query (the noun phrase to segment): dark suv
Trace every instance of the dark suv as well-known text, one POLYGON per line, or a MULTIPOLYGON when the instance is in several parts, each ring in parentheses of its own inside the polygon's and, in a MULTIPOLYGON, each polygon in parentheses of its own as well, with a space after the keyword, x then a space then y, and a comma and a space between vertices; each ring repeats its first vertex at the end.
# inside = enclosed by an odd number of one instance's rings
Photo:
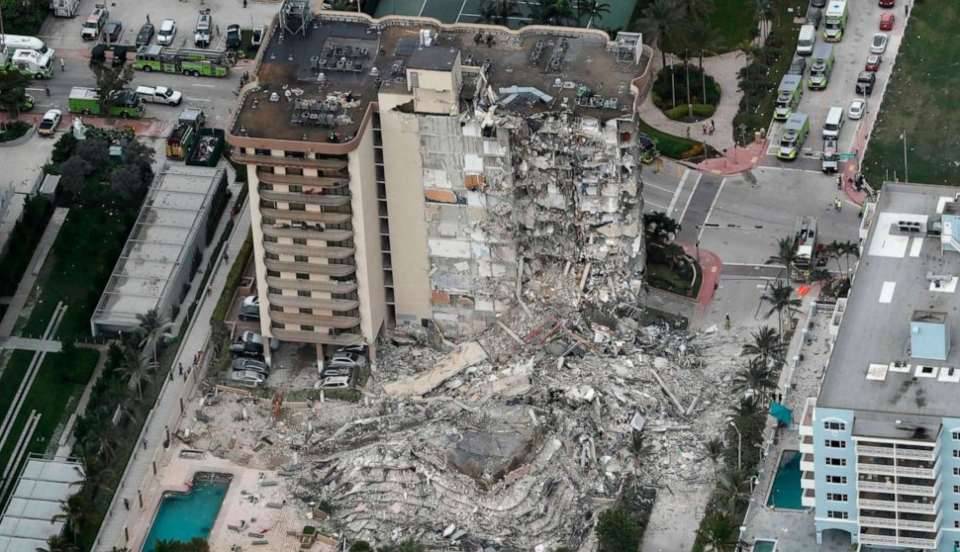
POLYGON ((241 45, 241 38, 240 25, 232 24, 227 27, 225 45, 227 49, 239 49, 241 45))
POLYGON ((110 21, 105 26, 103 30, 103 35, 104 41, 110 44, 116 43, 120 38, 122 34, 122 24, 118 21, 110 21))
POLYGON ((873 89, 876 82, 876 73, 872 72, 863 71, 859 73, 856 83, 856 93, 859 94, 868 96, 872 94, 873 89))

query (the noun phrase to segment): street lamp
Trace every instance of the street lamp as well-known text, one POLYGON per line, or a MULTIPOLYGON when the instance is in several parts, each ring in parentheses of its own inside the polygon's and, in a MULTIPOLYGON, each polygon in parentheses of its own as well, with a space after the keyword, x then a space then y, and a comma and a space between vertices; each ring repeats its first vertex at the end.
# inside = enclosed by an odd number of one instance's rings
POLYGON ((738 437, 737 455, 737 465, 738 473, 742 468, 742 435, 740 431, 734 422, 730 419, 729 424, 736 432, 738 437))
POLYGON ((904 174, 905 182, 909 183, 909 176, 907 154, 907 134, 905 128, 900 136, 903 143, 903 152, 904 170, 904 174))

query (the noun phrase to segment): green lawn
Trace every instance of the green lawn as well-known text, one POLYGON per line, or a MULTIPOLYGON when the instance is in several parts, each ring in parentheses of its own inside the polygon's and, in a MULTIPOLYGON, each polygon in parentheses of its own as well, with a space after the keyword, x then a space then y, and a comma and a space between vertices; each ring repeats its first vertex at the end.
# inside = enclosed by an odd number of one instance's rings
POLYGON ((752 20, 755 4, 750 0, 714 0, 714 10, 710 17, 710 27, 714 30, 716 43, 715 49, 721 52, 733 50, 742 47, 752 39, 752 20))
MULTIPOLYGON (((960 147, 960 120, 956 116, 956 106, 960 104, 960 72, 956 69, 960 56, 960 43, 956 39, 957 28, 960 23, 960 4, 953 2, 917 2, 912 11, 908 28, 897 57, 892 79, 887 87, 881 110, 870 140, 864 162, 863 171, 871 185, 878 188, 884 180, 903 179, 904 170, 902 132, 907 132, 909 176, 911 182, 954 185, 960 184, 960 157, 956 153, 960 147)), ((878 101, 878 93, 874 91, 872 101, 878 101)), ((903 23, 898 12, 897 26, 903 23)))

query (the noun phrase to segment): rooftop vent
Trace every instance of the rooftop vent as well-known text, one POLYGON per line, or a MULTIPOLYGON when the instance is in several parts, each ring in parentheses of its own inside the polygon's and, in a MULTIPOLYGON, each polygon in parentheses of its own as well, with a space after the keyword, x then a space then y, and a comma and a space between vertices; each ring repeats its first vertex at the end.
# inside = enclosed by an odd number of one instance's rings
MULTIPOLYGON (((914 312, 910 325, 910 333, 912 357, 926 359, 946 360, 949 353, 949 332, 946 313, 934 311, 918 311, 914 312)), ((917 375, 921 374, 918 367, 917 375)))
POLYGON ((886 377, 888 369, 888 365, 884 364, 872 363, 868 365, 868 370, 866 375, 866 379, 872 381, 884 381, 886 377))

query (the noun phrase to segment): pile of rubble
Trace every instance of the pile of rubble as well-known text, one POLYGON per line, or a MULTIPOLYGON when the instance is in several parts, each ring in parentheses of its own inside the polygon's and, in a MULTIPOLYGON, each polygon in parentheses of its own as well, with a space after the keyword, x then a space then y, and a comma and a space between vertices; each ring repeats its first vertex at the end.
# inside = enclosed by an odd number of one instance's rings
POLYGON ((275 420, 270 401, 206 399, 192 428, 193 445, 254 468, 275 469, 289 478, 293 501, 303 511, 313 511, 319 503, 330 505, 325 529, 378 544, 411 538, 427 544, 504 549, 578 547, 589 541, 597 513, 619 496, 626 484, 668 489, 672 482, 708 482, 713 471, 704 469, 706 441, 721 433, 741 343, 731 334, 714 332, 691 335, 663 324, 643 324, 639 318, 610 316, 573 306, 515 310, 476 341, 453 345, 428 332, 398 337, 382 345, 372 378, 360 403, 333 401, 285 404, 275 420))

